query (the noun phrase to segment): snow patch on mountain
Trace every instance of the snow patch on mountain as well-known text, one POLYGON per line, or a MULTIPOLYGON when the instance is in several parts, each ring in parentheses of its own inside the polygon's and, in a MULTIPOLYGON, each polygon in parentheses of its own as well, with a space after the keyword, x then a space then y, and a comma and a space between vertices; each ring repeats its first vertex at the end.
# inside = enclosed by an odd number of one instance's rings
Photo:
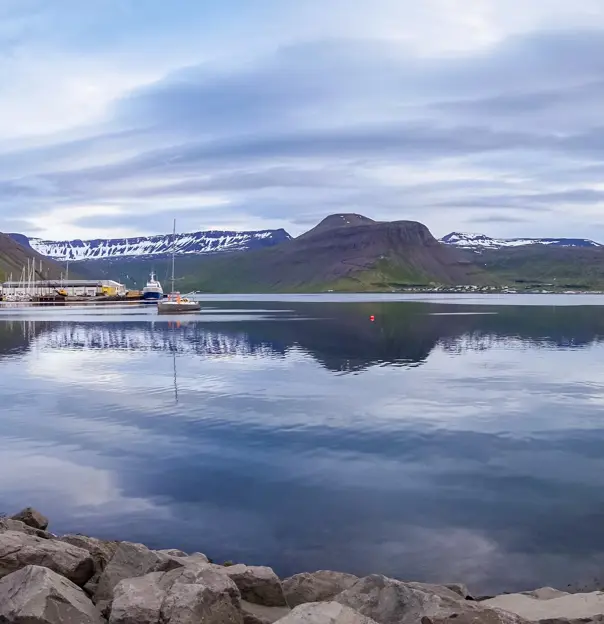
POLYGON ((486 249, 497 249, 533 245, 538 245, 558 247, 600 247, 603 245, 588 239, 566 238, 492 238, 482 234, 453 232, 440 239, 440 242, 460 248, 472 250, 479 252, 486 249))
POLYGON ((132 238, 59 241, 50 241, 37 238, 31 238, 18 234, 9 234, 13 239, 23 245, 30 247, 42 255, 58 261, 75 261, 114 258, 135 257, 151 257, 166 256, 174 251, 177 255, 210 254, 249 250, 273 246, 292 238, 284 229, 246 232, 224 231, 210 231, 178 234, 173 238, 172 234, 132 238))

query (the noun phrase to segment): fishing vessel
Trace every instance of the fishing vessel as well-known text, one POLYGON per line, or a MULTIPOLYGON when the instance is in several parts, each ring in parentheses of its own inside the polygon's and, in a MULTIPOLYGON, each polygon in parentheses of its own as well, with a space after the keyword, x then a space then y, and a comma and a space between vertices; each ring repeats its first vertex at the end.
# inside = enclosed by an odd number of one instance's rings
POLYGON ((162 287, 160 282, 158 281, 154 272, 151 272, 150 277, 146 285, 143 289, 142 294, 142 298, 144 302, 153 303, 160 301, 164 295, 162 287))
POLYGON ((176 221, 174 220, 173 236, 172 243, 172 263, 171 286, 171 292, 166 300, 158 302, 158 314, 173 314, 197 312, 201 310, 201 303, 191 300, 185 297, 182 297, 180 293, 175 291, 175 249, 176 227, 176 221))

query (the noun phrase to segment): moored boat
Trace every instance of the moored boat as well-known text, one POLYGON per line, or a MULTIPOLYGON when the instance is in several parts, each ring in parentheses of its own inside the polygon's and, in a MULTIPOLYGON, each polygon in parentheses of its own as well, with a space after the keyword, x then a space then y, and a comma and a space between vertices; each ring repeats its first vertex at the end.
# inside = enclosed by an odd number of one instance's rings
POLYGON ((161 300, 164 295, 162 287, 160 282, 158 281, 154 272, 152 272, 149 280, 146 285, 143 289, 142 294, 142 298, 144 302, 151 303, 155 303, 161 300))
POLYGON ((158 303, 158 314, 169 314, 193 312, 197 312, 201 310, 201 306, 200 302, 194 301, 180 295, 180 293, 171 293, 168 298, 158 303))

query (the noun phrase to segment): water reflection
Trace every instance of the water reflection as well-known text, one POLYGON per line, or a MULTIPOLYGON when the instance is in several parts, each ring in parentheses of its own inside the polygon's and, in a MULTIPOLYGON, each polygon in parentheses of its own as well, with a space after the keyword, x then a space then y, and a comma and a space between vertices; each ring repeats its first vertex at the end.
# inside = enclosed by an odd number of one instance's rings
POLYGON ((231 312, 216 311, 197 322, 177 324, 129 316, 101 320, 83 315, 69 321, 0 321, 0 386, 4 405, 0 421, 0 511, 34 503, 50 513, 57 531, 77 531, 208 552, 213 557, 271 564, 284 574, 304 569, 341 568, 360 573, 377 571, 402 577, 438 581, 465 580, 481 592, 586 581, 602 568, 604 549, 600 528, 604 500, 602 340, 604 322, 597 308, 528 308, 464 309, 463 316, 442 305, 404 304, 289 304, 251 313, 244 304, 229 304, 231 312))

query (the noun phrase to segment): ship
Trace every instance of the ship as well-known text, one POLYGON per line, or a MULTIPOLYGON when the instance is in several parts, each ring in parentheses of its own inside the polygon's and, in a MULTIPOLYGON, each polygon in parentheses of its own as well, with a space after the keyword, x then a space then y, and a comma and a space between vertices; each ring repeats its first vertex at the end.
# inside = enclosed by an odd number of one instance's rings
POLYGON ((154 272, 152 272, 148 281, 142 292, 142 298, 144 302, 152 303, 156 303, 161 300, 164 296, 163 290, 160 282, 158 281, 154 272))

